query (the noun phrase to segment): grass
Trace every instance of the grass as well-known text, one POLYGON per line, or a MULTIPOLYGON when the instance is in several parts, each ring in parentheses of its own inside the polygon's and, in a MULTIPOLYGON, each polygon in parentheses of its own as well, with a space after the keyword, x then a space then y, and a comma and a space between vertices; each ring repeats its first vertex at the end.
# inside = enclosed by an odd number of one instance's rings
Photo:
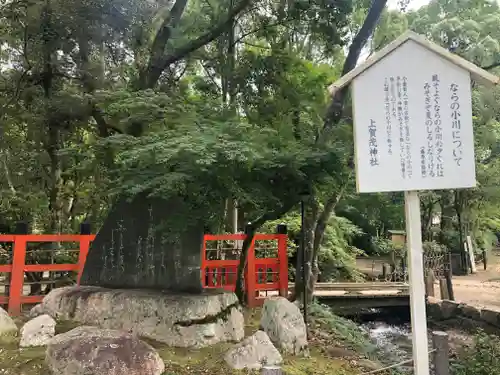
MULTIPOLYGON (((168 347, 163 344, 146 340, 156 349, 164 361, 166 369, 164 375, 190 375, 222 373, 229 374, 248 374, 252 372, 233 370, 227 367, 224 361, 224 354, 235 344, 225 343, 198 350, 168 347)), ((49 375, 48 370, 44 363, 45 353, 45 348, 39 348, 19 349, 17 337, 0 337, 0 375, 49 375)), ((286 374, 291 375, 352 375, 360 373, 350 367, 347 361, 340 358, 334 358, 326 354, 324 349, 311 340, 310 358, 298 357, 285 357, 283 368, 286 374)), ((245 313, 246 329, 246 334, 250 335, 258 329, 260 311, 256 309, 245 313)), ((75 327, 75 324, 67 323, 60 323, 56 328, 57 333, 65 332, 75 327)), ((18 321, 18 326, 22 325, 23 321, 18 321)))

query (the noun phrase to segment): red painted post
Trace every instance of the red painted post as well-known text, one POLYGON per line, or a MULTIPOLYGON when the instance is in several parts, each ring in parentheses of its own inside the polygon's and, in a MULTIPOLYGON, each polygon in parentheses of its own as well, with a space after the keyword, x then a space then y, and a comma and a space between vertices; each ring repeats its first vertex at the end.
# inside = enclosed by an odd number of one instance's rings
POLYGON ((247 306, 251 308, 255 306, 256 294, 256 280, 255 275, 256 271, 255 260, 255 235, 250 245, 247 256, 246 273, 246 283, 247 291, 246 289, 247 297, 247 306))
POLYGON ((222 274, 224 269, 223 267, 220 267, 216 268, 216 285, 218 288, 222 288, 224 286, 223 283, 222 274))
POLYGON ((279 295, 283 297, 288 298, 288 265, 287 242, 287 227, 284 223, 277 226, 277 233, 279 234, 278 245, 279 272, 279 295))
MULTIPOLYGON (((202 288, 206 288, 208 285, 207 286, 207 280, 210 276, 207 277, 207 275, 210 275, 210 270, 207 269, 207 261, 206 248, 207 236, 205 233, 203 240, 203 244, 201 252, 201 278, 202 288)), ((209 285, 211 283, 209 282, 208 282, 209 285)))
POLYGON ((8 309, 9 314, 13 316, 18 316, 21 312, 21 298, 23 294, 24 277, 24 273, 26 253, 26 235, 14 235, 14 245, 12 263, 12 267, 10 291, 8 309))

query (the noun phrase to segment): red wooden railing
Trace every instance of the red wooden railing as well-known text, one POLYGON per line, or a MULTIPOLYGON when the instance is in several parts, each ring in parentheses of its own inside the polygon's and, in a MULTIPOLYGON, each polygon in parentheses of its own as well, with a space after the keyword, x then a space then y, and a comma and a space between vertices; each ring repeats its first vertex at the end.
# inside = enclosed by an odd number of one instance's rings
MULTIPOLYGON (((24 295, 24 289, 27 284, 26 273, 35 272, 57 272, 72 271, 77 272, 77 282, 79 282, 91 242, 95 239, 95 235, 0 235, 0 243, 12 243, 13 249, 9 264, 0 266, 0 276, 4 276, 9 293, 0 293, 0 305, 7 305, 9 313, 14 316, 19 315, 23 304, 35 304, 41 302, 45 295, 24 295), (34 260, 27 256, 27 243, 78 243, 77 249, 65 251, 73 252, 76 263, 56 264, 25 264, 34 260)), ((283 296, 287 296, 288 280, 287 249, 286 244, 287 238, 286 234, 274 234, 270 235, 258 234, 254 238, 250 247, 245 274, 245 283, 248 305, 252 307, 261 304, 268 292, 272 291, 283 296), (264 252, 274 252, 274 256, 268 257, 260 257, 264 252), (268 243, 260 248, 259 243, 268 243)), ((237 245, 245 239, 245 234, 233 235, 206 235, 202 252, 202 283, 204 288, 221 288, 234 291, 240 250, 237 245), (231 245, 230 252, 234 260, 228 259, 228 248, 223 249, 220 245, 226 246, 231 245), (218 244, 215 250, 211 246, 214 242, 218 244)), ((54 281, 44 282, 37 282, 41 284, 54 283, 54 281)))
POLYGON ((0 265, 0 273, 9 274, 10 280, 8 283, 9 295, 0 295, 0 305, 8 305, 8 310, 11 315, 20 315, 22 304, 35 304, 41 302, 44 296, 42 295, 24 295, 25 277, 25 273, 29 272, 72 271, 78 272, 78 281, 79 281, 88 252, 91 241, 95 238, 95 235, 0 235, 0 243, 12 243, 13 249, 11 260, 11 264, 5 265, 0 265), (78 253, 78 259, 77 263, 71 264, 26 264, 27 246, 29 242, 36 243, 41 243, 70 242, 79 244, 79 248, 71 251, 78 253))
MULTIPOLYGON (((260 306, 270 291, 287 297, 288 291, 287 234, 256 234, 249 248, 245 273, 245 288, 248 307, 260 306), (268 253, 275 253, 269 257, 268 253)), ((202 282, 204 288, 222 288, 231 291, 235 290, 237 268, 239 264, 239 257, 242 242, 246 239, 246 234, 232 234, 228 235, 205 235, 202 262, 202 282), (215 242, 219 245, 211 248, 207 246, 211 242, 215 242)))

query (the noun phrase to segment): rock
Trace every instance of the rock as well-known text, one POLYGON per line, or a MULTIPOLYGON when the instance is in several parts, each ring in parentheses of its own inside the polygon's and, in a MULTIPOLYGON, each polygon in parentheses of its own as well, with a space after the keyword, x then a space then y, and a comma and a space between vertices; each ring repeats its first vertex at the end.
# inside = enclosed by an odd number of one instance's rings
POLYGON ((37 304, 31 309, 28 315, 29 318, 32 319, 44 314, 43 309, 41 304, 37 304))
POLYGON ((245 339, 239 344, 226 353, 225 359, 226 363, 233 369, 260 369, 264 365, 277 365, 281 364, 283 360, 281 355, 277 349, 276 349, 266 333, 262 331, 257 331, 255 334, 245 339))
POLYGON ((46 362, 53 375, 161 375, 166 367, 158 354, 151 346, 135 337, 126 333, 114 330, 100 329, 94 327, 82 326, 60 335, 55 336, 49 343, 46 353, 46 362))
POLYGON ((157 291, 110 289, 96 287, 72 286, 52 290, 44 299, 42 303, 43 310, 54 318, 105 328, 122 330, 172 346, 199 348, 226 341, 240 341, 244 336, 244 319, 239 307, 235 294, 221 291, 207 292, 199 295, 185 294, 168 294, 157 291))
POLYGON ((285 297, 271 297, 264 302, 260 325, 267 334, 276 347, 282 350, 286 353, 298 355, 303 353, 307 355, 307 348, 308 344, 306 327, 303 318, 299 309, 296 305, 290 302, 285 297))
POLYGON ((15 323, 6 311, 0 307, 0 336, 5 335, 10 335, 15 334, 19 331, 15 323))
POLYGON ((438 320, 442 320, 443 318, 441 309, 441 305, 442 301, 436 298, 432 297, 428 296, 430 297, 427 297, 427 315, 432 318, 438 320))
POLYGON ((480 313, 481 319, 483 321, 496 327, 500 327, 500 312, 487 309, 482 309, 480 313))
POLYGON ((50 340, 55 336, 55 332, 56 322, 53 318, 46 314, 37 317, 27 322, 21 329, 21 336, 20 347, 28 347, 43 346, 47 345, 50 340))
POLYGON ((448 300, 443 300, 441 303, 441 312, 443 319, 450 319, 455 318, 460 315, 459 305, 457 302, 448 300))
POLYGON ((481 310, 478 308, 465 304, 460 304, 458 307, 461 315, 465 317, 469 318, 473 320, 479 321, 481 317, 481 310))

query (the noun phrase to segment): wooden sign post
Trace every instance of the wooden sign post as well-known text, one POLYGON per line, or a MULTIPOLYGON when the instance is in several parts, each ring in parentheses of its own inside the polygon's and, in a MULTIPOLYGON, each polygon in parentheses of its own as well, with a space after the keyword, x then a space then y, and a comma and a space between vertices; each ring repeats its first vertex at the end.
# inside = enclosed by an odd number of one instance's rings
POLYGON ((408 248, 411 314, 414 367, 416 375, 429 375, 428 341, 426 315, 419 191, 426 190, 469 188, 476 186, 471 95, 471 78, 478 82, 496 85, 500 79, 413 32, 407 32, 331 86, 330 91, 332 95, 351 83, 353 102, 355 155, 357 189, 359 193, 390 192, 403 191, 405 196, 406 230, 408 248))

